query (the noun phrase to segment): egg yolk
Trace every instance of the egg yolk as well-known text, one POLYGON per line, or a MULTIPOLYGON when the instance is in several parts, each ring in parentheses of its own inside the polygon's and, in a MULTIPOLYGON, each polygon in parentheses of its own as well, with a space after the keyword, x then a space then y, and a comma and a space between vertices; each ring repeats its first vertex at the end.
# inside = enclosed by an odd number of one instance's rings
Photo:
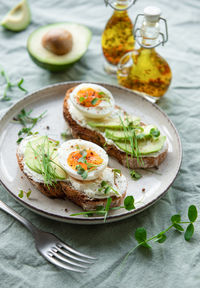
POLYGON ((102 100, 101 100, 103 92, 98 92, 91 88, 89 88, 85 89, 79 90, 76 96, 76 99, 79 104, 85 107, 95 107, 99 105, 100 104, 102 100))
POLYGON ((70 153, 67 160, 68 165, 74 170, 78 170, 77 169, 76 167, 79 165, 85 170, 92 170, 96 169, 96 167, 103 163, 103 159, 95 152, 89 149, 87 150, 79 151, 81 150, 75 151, 70 153))

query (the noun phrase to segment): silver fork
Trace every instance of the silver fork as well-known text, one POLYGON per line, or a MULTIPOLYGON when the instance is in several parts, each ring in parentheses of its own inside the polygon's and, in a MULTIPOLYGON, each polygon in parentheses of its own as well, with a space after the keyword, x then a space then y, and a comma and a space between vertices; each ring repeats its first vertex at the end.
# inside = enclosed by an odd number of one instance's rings
POLYGON ((35 244, 37 249, 40 254, 50 262, 59 267, 68 270, 83 273, 90 267, 82 264, 92 264, 95 262, 87 260, 96 260, 96 258, 86 255, 75 250, 70 246, 64 243, 54 235, 50 233, 41 230, 37 228, 27 220, 13 210, 0 200, 0 208, 15 218, 25 226, 32 234, 35 240, 35 244))

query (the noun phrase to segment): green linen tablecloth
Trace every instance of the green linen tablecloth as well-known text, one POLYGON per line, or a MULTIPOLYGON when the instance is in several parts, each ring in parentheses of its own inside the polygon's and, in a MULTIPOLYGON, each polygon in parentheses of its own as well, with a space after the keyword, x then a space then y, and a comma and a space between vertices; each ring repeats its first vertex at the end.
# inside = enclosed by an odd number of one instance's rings
MULTIPOLYGON (((180 212, 186 216, 187 207, 194 202, 199 208, 200 200, 199 188, 200 134, 198 130, 200 126, 200 51, 199 46, 200 0, 188 0, 177 1, 156 0, 152 3, 160 7, 168 21, 169 31, 169 41, 164 48, 159 48, 160 53, 166 58, 172 68, 173 80, 170 89, 159 104, 172 120, 180 133, 183 147, 183 160, 181 169, 173 185, 165 196, 156 204, 142 213, 126 220, 112 224, 92 226, 79 226, 61 223, 38 216, 20 205, 9 195, 3 187, 0 188, 0 199, 6 203, 37 226, 55 234, 81 251, 98 257, 99 259, 85 275, 60 270, 50 264, 37 253, 32 236, 22 225, 0 210, 0 288, 35 287, 39 288, 50 287, 82 287, 86 288, 119 287, 193 287, 200 287, 200 227, 197 227, 195 235, 191 242, 186 242, 180 233, 170 232, 169 239, 161 245, 155 243, 152 250, 139 249, 130 256, 120 275, 119 265, 129 249, 136 245, 133 235, 136 228, 142 226, 146 227, 150 235, 154 235, 169 225, 171 215, 180 212)), ((111 8, 105 8, 103 0, 88 1, 32 0, 30 4, 32 15, 32 23, 26 30, 19 33, 13 33, 0 28, 0 62, 13 80, 24 77, 25 81, 24 85, 30 92, 50 84, 65 81, 78 80, 103 81, 116 84, 116 79, 106 75, 102 67, 103 59, 101 48, 101 34, 108 19, 112 13, 111 8), (66 72, 54 74, 39 68, 30 59, 26 50, 26 43, 28 35, 41 25, 62 21, 76 22, 87 25, 93 31, 93 37, 86 55, 75 65, 66 72)), ((148 5, 153 4, 146 0, 138 0, 136 4, 130 11, 132 19, 148 5)), ((17 101, 23 96, 23 92, 15 90, 11 102, 0 102, 1 112, 5 112, 11 104, 17 101)), ((16 4, 17 0, 8 1, 0 0, 0 17, 2 18, 8 10, 16 4)))

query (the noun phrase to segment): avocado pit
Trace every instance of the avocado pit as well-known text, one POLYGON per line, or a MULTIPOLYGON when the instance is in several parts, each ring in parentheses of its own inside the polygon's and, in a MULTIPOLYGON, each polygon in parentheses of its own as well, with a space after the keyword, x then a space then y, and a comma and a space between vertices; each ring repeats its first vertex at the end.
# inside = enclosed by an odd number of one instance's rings
POLYGON ((70 32, 63 28, 55 28, 50 30, 43 36, 42 41, 42 43, 43 47, 54 54, 59 55, 64 55, 68 53, 72 50, 73 42, 72 35, 70 32))

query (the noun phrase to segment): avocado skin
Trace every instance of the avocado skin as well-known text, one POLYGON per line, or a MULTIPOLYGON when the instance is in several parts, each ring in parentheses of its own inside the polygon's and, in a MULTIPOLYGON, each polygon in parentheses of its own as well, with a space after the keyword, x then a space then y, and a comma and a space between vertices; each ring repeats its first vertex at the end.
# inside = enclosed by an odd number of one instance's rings
POLYGON ((28 53, 33 62, 40 67, 46 70, 48 70, 52 72, 57 72, 66 70, 73 66, 83 55, 77 60, 76 59, 73 63, 67 64, 58 65, 54 64, 45 63, 40 61, 31 54, 27 48, 28 52, 28 53))

